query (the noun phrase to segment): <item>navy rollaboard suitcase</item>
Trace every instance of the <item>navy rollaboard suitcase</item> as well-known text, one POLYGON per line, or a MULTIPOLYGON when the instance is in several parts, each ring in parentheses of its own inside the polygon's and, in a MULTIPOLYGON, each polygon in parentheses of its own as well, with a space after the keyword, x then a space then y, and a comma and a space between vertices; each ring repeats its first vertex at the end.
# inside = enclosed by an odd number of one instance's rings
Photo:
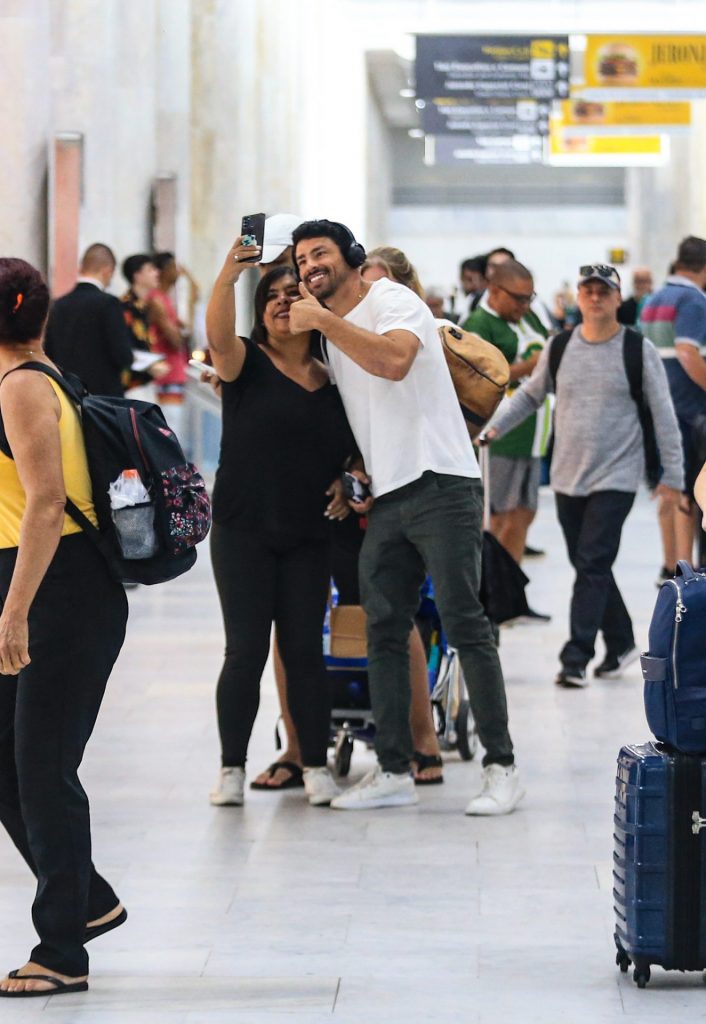
POLYGON ((676 576, 664 582, 660 589, 649 630, 649 651, 641 656, 646 716, 651 729, 657 739, 684 753, 706 754, 706 573, 694 570, 687 562, 678 561, 676 576))
POLYGON ((660 744, 650 743, 622 747, 618 760, 615 796, 613 890, 616 927, 617 964, 625 973, 632 962, 635 982, 642 989, 650 979, 650 965, 661 965, 664 969, 688 971, 706 968, 706 911, 706 875, 704 797, 706 793, 706 756, 679 753, 660 744))

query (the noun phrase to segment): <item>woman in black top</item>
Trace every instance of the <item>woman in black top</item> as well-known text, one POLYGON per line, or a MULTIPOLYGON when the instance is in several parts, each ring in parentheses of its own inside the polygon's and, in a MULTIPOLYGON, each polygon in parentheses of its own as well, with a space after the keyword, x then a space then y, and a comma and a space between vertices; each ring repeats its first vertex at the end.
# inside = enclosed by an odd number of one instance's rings
POLYGON ((250 340, 235 336, 235 281, 261 254, 238 238, 226 258, 207 309, 207 332, 213 364, 221 381, 223 428, 220 457, 213 497, 212 561, 225 624, 226 654, 216 693, 223 764, 218 784, 211 796, 212 804, 242 804, 247 747, 258 707, 260 679, 268 656, 272 623, 276 623, 279 645, 287 676, 288 701, 300 741, 306 792, 312 804, 326 804, 339 792, 326 766, 330 711, 321 636, 330 575, 327 520, 344 518, 349 511, 338 480, 344 462, 356 449, 337 389, 330 382, 324 365, 311 356, 311 334, 291 334, 288 311, 300 294, 291 268, 279 267, 262 277, 255 295, 255 326, 250 340))

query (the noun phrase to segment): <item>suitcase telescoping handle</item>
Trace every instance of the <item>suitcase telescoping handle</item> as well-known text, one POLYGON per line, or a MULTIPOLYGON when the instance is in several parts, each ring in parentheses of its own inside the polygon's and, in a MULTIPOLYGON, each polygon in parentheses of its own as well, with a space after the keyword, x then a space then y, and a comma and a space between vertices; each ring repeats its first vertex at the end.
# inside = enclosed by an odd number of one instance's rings
POLYGON ((697 578, 697 574, 687 560, 679 560, 677 563, 677 571, 676 575, 680 575, 686 582, 691 582, 697 578))
POLYGON ((488 444, 481 444, 479 447, 479 456, 480 468, 483 485, 483 529, 486 531, 490 530, 491 520, 490 485, 490 453, 488 444))

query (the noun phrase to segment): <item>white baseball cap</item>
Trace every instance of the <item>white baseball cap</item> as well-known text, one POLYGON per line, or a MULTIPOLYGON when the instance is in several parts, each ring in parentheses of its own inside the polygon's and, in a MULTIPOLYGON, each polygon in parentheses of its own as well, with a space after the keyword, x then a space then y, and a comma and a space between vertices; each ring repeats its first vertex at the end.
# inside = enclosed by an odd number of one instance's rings
POLYGON ((273 262, 282 254, 287 247, 292 245, 292 234, 295 229, 304 222, 304 218, 289 213, 279 213, 266 218, 265 224, 263 248, 260 263, 266 264, 273 262))

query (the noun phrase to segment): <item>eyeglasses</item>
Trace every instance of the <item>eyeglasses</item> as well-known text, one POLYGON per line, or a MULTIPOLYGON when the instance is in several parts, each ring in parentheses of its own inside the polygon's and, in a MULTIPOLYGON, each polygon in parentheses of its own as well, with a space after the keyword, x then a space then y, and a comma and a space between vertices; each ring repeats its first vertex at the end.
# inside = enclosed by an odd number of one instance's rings
POLYGON ((532 291, 529 295, 513 292, 501 285, 497 285, 497 287, 508 295, 515 301, 520 304, 530 306, 536 297, 536 292, 532 291))
POLYGON ((581 278, 596 276, 609 280, 616 280, 620 283, 620 278, 616 269, 612 266, 599 264, 600 265, 584 265, 579 268, 579 274, 581 278))

